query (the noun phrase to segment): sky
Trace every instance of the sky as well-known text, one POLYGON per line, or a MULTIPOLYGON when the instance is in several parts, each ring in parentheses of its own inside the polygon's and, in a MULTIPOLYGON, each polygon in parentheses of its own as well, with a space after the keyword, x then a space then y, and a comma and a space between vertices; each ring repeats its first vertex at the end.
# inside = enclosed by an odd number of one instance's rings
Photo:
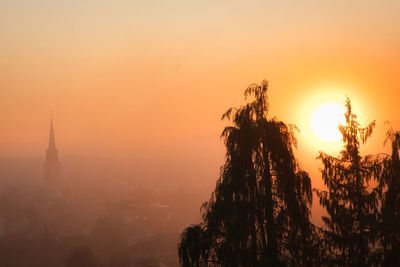
POLYGON ((320 150, 336 154, 341 146, 323 143, 314 138, 309 128, 309 116, 318 103, 334 99, 344 104, 347 95, 351 98, 354 110, 363 125, 377 119, 376 133, 363 152, 374 153, 388 149, 383 147, 386 120, 390 121, 395 129, 400 129, 400 118, 397 111, 400 92, 400 78, 398 64, 400 60, 400 1, 357 0, 353 1, 238 1, 161 1, 85 0, 81 1, 17 0, 11 1, 1 0, 0 6, 0 157, 42 157, 48 141, 50 110, 54 112, 57 144, 61 158, 77 156, 110 157, 156 175, 174 177, 174 181, 200 186, 213 186, 224 158, 224 147, 219 135, 228 122, 220 122, 221 114, 230 107, 245 104, 243 92, 248 85, 267 79, 269 83, 270 116, 299 126, 297 155, 302 166, 312 174, 313 186, 322 187, 315 158, 320 150))

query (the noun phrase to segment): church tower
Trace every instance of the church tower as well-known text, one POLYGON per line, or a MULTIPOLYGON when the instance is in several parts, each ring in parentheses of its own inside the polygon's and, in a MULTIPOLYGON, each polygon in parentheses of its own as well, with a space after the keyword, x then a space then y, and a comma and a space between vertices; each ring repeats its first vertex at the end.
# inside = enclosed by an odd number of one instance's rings
POLYGON ((53 123, 53 117, 51 113, 50 134, 48 147, 46 151, 46 160, 44 164, 44 179, 46 182, 53 183, 58 181, 60 176, 60 164, 58 156, 58 151, 56 147, 53 123))

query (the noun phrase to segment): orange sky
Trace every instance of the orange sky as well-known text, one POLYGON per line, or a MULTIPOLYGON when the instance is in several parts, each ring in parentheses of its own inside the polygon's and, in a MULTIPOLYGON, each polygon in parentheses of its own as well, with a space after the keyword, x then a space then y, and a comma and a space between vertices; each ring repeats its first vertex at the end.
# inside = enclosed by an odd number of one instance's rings
MULTIPOLYGON (((197 1, 101 1, 97 0, 73 1, 1 1, 0 7, 0 156, 41 156, 47 143, 50 109, 55 111, 56 140, 62 156, 77 154, 143 158, 166 164, 170 161, 193 167, 193 173, 200 169, 209 169, 215 177, 204 177, 205 182, 214 184, 219 166, 223 162, 224 149, 218 137, 225 124, 220 121, 221 114, 229 107, 244 104, 243 91, 249 84, 267 79, 271 82, 269 94, 271 114, 288 123, 296 123, 304 134, 307 119, 301 116, 305 108, 313 99, 333 92, 343 94, 343 103, 347 94, 351 98, 362 123, 377 119, 376 132, 366 152, 376 152, 383 149, 384 120, 390 120, 395 128, 400 129, 400 119, 398 115, 400 44, 400 1, 310 1, 197 1)), ((299 133, 299 157, 304 167, 313 174, 314 186, 320 186, 315 158, 318 150, 324 150, 299 133)))

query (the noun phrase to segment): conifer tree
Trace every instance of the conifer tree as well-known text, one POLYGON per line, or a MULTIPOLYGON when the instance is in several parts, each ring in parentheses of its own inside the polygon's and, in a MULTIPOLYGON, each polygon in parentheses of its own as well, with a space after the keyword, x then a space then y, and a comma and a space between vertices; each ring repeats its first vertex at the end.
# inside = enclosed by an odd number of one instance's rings
POLYGON ((259 85, 254 84, 245 89, 245 97, 254 97, 253 101, 237 109, 231 108, 223 116, 231 121, 232 125, 225 128, 221 135, 226 145, 226 159, 210 200, 202 205, 204 223, 190 226, 183 232, 179 246, 179 257, 182 266, 264 266, 297 265, 311 265, 313 260, 313 227, 309 221, 312 198, 311 181, 308 174, 300 169, 293 153, 296 142, 293 131, 295 127, 274 119, 267 119, 268 107, 267 94, 268 84, 266 80, 259 85))
POLYGON ((364 144, 371 135, 375 124, 375 120, 365 128, 361 128, 356 116, 352 111, 350 101, 347 97, 346 104, 347 113, 345 113, 346 125, 338 126, 343 138, 344 148, 337 159, 320 151, 319 159, 324 163, 321 171, 323 179, 328 191, 317 191, 322 206, 326 208, 329 216, 324 216, 323 220, 327 227, 326 236, 328 245, 324 248, 328 251, 327 263, 342 266, 368 266, 379 262, 378 237, 379 198, 381 186, 372 187, 372 180, 379 182, 381 170, 381 162, 377 156, 360 156, 360 143, 364 144))
POLYGON ((390 127, 387 133, 385 143, 390 140, 392 147, 392 151, 391 156, 384 161, 384 167, 381 184, 386 189, 382 199, 382 225, 381 229, 384 259, 384 265, 389 266, 400 266, 400 160, 399 156, 400 142, 400 131, 395 131, 390 127))

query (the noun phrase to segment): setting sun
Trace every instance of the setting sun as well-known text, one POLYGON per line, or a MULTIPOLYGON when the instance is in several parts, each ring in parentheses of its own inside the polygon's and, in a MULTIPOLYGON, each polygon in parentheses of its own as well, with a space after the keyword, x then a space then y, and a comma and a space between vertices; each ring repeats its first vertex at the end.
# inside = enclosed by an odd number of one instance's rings
POLYGON ((344 116, 345 110, 344 106, 334 102, 328 102, 320 105, 314 110, 310 118, 310 123, 313 133, 318 137, 323 140, 328 142, 332 142, 340 140, 341 136, 338 128, 339 124, 344 124, 345 120, 344 116))
POLYGON ((400 26, 400 0, 253 1, 227 0, 216 1, 102 0, 65 1, 0 0, 0 267, 53 267, 234 266, 400 266, 400 26))

